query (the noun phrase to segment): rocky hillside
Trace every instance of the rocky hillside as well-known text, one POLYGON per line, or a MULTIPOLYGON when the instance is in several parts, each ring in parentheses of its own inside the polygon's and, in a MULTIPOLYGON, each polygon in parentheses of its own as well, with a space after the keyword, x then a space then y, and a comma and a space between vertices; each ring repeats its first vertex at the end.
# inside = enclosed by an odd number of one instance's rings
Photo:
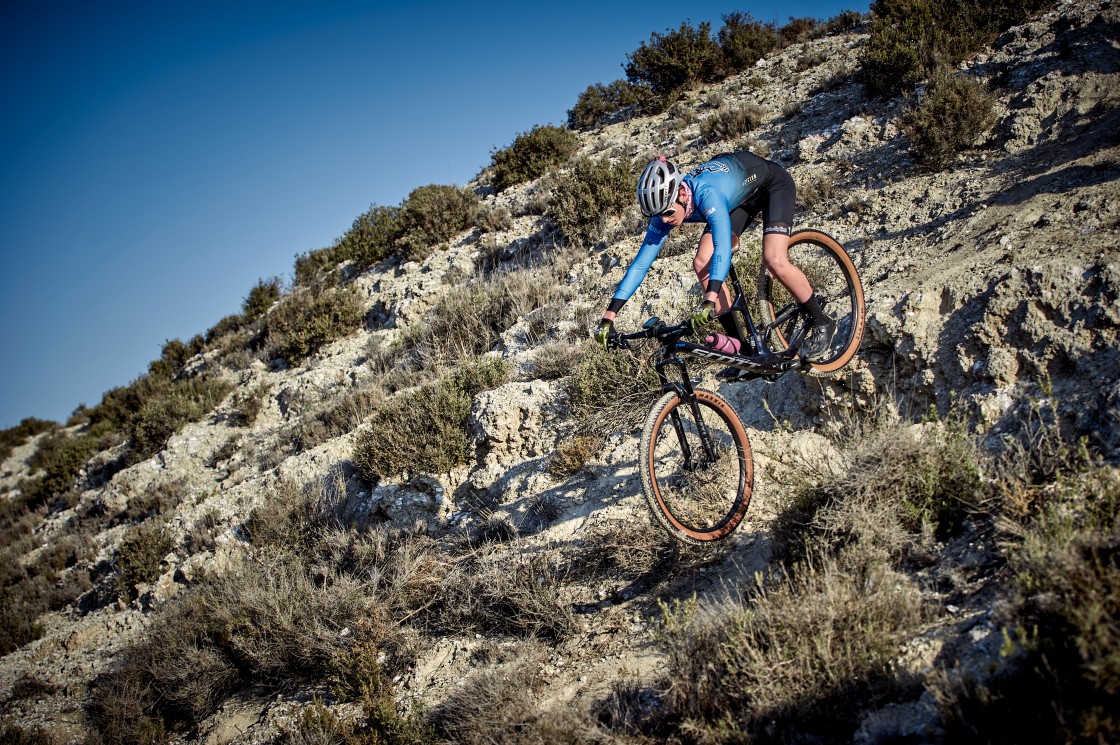
MULTIPOLYGON (((1085 493, 1117 501, 1114 465, 1120 457, 1120 12, 1111 1, 1080 0, 1012 29, 960 68, 993 84, 997 122, 983 140, 940 172, 919 168, 900 129, 904 100, 869 99, 854 76, 867 29, 794 44, 730 79, 695 91, 665 114, 625 119, 579 134, 579 157, 640 160, 665 151, 687 168, 728 149, 750 148, 787 166, 799 187, 798 226, 822 229, 845 243, 863 279, 869 320, 860 356, 840 377, 823 381, 790 372, 778 380, 723 384, 698 365, 704 383, 732 402, 748 430, 755 456, 755 492, 745 526, 715 549, 680 546, 651 527, 635 468, 642 403, 597 416, 573 403, 573 380, 592 356, 586 337, 637 248, 641 228, 633 213, 612 220, 593 247, 564 246, 536 205, 554 187, 554 174, 495 193, 483 175, 475 187, 489 209, 507 208, 512 220, 485 234, 473 227, 421 262, 386 261, 345 278, 357 290, 366 319, 362 329, 289 366, 210 351, 190 361, 181 376, 211 374, 229 389, 210 415, 175 432, 159 452, 100 481, 94 475, 115 453, 94 455, 77 499, 36 512, 21 562, 28 569, 60 555, 52 586, 82 581, 79 597, 37 617, 35 638, 0 658, 4 732, 55 743, 140 738, 218 742, 357 741, 377 730, 386 741, 577 742, 719 741, 742 724, 729 712, 723 730, 703 708, 702 677, 724 664, 716 654, 699 670, 726 614, 749 608, 741 626, 777 612, 782 596, 839 587, 862 533, 822 531, 838 548, 814 570, 790 570, 807 481, 863 489, 859 469, 887 481, 910 463, 893 448, 911 440, 956 462, 978 459, 967 515, 951 524, 922 521, 861 566, 865 589, 836 608, 913 608, 889 644, 873 694, 855 667, 827 694, 843 704, 835 731, 784 729, 792 703, 766 710, 773 739, 931 742, 962 737, 984 681, 946 683, 953 676, 997 667, 1017 638, 1014 611, 1030 605, 1016 590, 1034 520, 1071 488, 1058 455, 1095 474, 1085 493), (369 478, 355 454, 382 432, 406 450, 426 426, 411 417, 419 399, 386 418, 387 407, 438 374, 402 376, 392 360, 401 341, 432 327, 432 315, 482 275, 514 308, 486 360, 503 362, 497 384, 469 387, 468 441, 457 463, 369 478), (706 118, 750 103, 762 108, 761 124, 735 140, 706 141, 706 118), (1034 470, 1014 483, 993 458, 1021 449, 1034 470), (156 572, 121 583, 143 546, 157 546, 156 572), (1050 494, 1016 513, 1005 506, 1009 494, 1050 494)), ((686 229, 656 263, 617 325, 634 329, 650 314, 676 320, 697 296, 689 249, 699 235, 686 229)), ((16 447, 2 465, 3 500, 14 502, 35 478, 31 459, 47 434, 16 447)), ((817 660, 832 659, 846 631, 820 631, 808 609, 793 613, 817 660)), ((1116 675, 1116 594, 1098 612, 1104 641, 1094 658, 1116 675)), ((778 655, 758 690, 777 691, 784 658, 778 655)), ((1102 576, 1116 575, 1115 531, 1110 555, 1102 576)), ((757 231, 747 232, 743 252, 757 251, 757 231)))

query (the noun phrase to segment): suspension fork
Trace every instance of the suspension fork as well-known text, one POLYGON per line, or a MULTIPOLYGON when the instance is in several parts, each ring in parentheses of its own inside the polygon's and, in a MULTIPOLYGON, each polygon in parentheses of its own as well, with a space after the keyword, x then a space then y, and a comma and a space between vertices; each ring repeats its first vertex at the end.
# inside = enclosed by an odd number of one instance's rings
POLYGON ((655 369, 664 392, 675 391, 680 398, 686 402, 691 409, 705 457, 699 463, 694 462, 691 448, 679 412, 679 406, 670 413, 670 419, 685 458, 684 470, 692 471, 715 462, 718 456, 705 423, 684 361, 677 357, 659 359, 655 364, 655 369), (669 365, 677 371, 677 380, 671 380, 665 370, 669 365))

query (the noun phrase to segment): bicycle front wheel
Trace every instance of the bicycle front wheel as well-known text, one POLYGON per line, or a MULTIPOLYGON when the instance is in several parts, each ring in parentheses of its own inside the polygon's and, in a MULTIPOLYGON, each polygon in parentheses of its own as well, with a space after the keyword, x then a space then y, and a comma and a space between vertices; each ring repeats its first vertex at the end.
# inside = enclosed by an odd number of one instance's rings
MULTIPOLYGON (((793 233, 789 248, 789 261, 805 273, 824 310, 836 323, 836 333, 825 357, 800 369, 807 374, 820 377, 830 376, 850 362, 858 349, 864 331, 865 313, 863 289, 855 266, 841 245, 830 236, 820 231, 803 230, 793 233)), ((779 353, 787 349, 790 341, 799 333, 805 333, 808 320, 804 314, 798 311, 799 305, 786 288, 763 267, 758 278, 758 295, 762 326, 768 330, 764 340, 771 352, 779 353)))
POLYGON ((753 485, 753 461, 748 438, 738 416, 726 401, 711 391, 696 389, 693 405, 674 392, 667 393, 652 407, 642 432, 641 445, 641 476, 643 492, 654 519, 674 537, 685 542, 703 543, 724 538, 738 527, 748 509, 753 485))

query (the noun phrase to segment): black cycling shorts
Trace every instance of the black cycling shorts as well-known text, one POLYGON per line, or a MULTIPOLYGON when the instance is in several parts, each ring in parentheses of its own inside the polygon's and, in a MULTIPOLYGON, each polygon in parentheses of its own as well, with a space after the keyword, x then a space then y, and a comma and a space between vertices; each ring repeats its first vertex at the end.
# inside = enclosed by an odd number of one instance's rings
MULTIPOLYGON (((740 236, 760 212, 763 217, 763 233, 781 233, 789 236, 792 230, 795 198, 795 185, 789 173, 780 165, 749 152, 744 151, 733 154, 742 164, 746 170, 765 171, 761 181, 755 191, 741 204, 731 210, 730 215, 733 235, 740 236)), ((711 232, 709 225, 704 232, 711 232)))

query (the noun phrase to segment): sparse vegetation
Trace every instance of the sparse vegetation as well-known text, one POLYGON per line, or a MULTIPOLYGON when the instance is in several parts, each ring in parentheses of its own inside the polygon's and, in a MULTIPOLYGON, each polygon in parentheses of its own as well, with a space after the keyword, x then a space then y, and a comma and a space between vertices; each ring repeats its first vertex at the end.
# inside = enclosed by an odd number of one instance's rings
POLYGON ((705 119, 701 127, 701 135, 707 142, 712 143, 727 141, 733 141, 758 127, 762 123, 763 111, 757 104, 748 104, 740 107, 725 107, 705 119))
MULTIPOLYGON (((86 700, 90 742, 154 743, 214 735, 245 698, 262 709, 252 737, 290 743, 656 743, 979 741, 1111 742, 1120 739, 1120 494, 1111 382, 1059 410, 1048 380, 1024 403, 1031 367, 1062 372, 1077 394, 1112 361, 1110 344, 1074 348, 1039 333, 1047 358, 1026 348, 982 349, 1033 332, 1054 318, 1087 339, 1112 341, 1116 277, 1107 261, 1076 268, 1085 299, 1072 314, 1053 304, 1060 272, 1046 269, 1040 297, 1014 297, 1002 268, 969 300, 951 282, 939 299, 906 269, 942 250, 937 241, 996 236, 1010 213, 1063 220, 1033 196, 1005 205, 984 185, 925 174, 920 193, 908 190, 894 125, 900 125, 922 167, 941 168, 981 137, 991 102, 970 72, 943 73, 939 65, 977 37, 965 32, 1042 4, 978 6, 975 0, 875 0, 876 23, 933 34, 888 49, 914 52, 915 92, 896 120, 848 87, 832 100, 787 103, 788 118, 761 129, 761 112, 728 104, 797 71, 830 66, 811 43, 751 72, 751 81, 699 90, 714 41, 687 23, 642 45, 641 62, 694 70, 692 82, 665 85, 666 114, 580 139, 564 128, 535 128, 496 157, 479 192, 429 184, 396 207, 370 207, 333 246, 297 258, 295 287, 260 279, 240 308, 201 337, 168 341, 140 379, 75 412, 66 428, 32 419, 0 434, 0 454, 37 437, 35 454, 6 462, 0 497, 0 656, 10 655, 1 741, 46 742, 74 739, 82 718, 55 717, 73 732, 30 726, 86 700), (851 375, 825 382, 790 376, 725 387, 755 437, 757 500, 736 536, 715 546, 682 545, 649 524, 634 476, 636 431, 661 388, 643 349, 605 353, 585 340, 627 255, 619 234, 637 238, 631 160, 664 145, 704 157, 758 127, 753 142, 796 164, 800 207, 882 237, 853 240, 852 253, 883 311, 851 375), (939 314, 970 322, 978 336, 910 334, 911 324, 939 314), (505 398, 531 388, 541 407, 527 418, 501 411, 505 398), (301 369, 286 369, 363 325, 370 331, 301 369), (908 398, 942 403, 919 422, 898 415, 908 398), (537 179, 514 195, 492 194, 500 179, 537 179), (450 248, 450 262, 430 253, 475 226, 482 232, 450 248), (474 440, 471 406, 494 439, 474 440), (798 141, 824 143, 797 165, 798 141), (889 401, 876 397, 893 379, 906 387, 889 401), (164 455, 114 478, 118 471, 166 447, 164 455), (413 287, 403 260, 425 261, 413 287), (864 119, 833 129, 832 111, 864 119), (958 400, 942 391, 948 380, 966 384, 958 400), (1011 420, 1019 402, 1028 414, 1019 431, 1011 420), (57 678, 52 659, 69 656, 57 678), (923 12, 944 28, 928 31, 923 12)), ((871 23, 849 11, 825 25, 795 17, 782 29, 737 12, 723 18, 714 76, 745 69, 782 46, 871 23)), ((698 234, 679 231, 661 249, 657 290, 638 295, 627 313, 672 315, 694 281, 688 266, 698 234)), ((1088 226, 1115 218, 1102 191, 1081 194, 1082 169, 1107 187, 1108 163, 1089 166, 1082 138, 1039 188, 1059 188, 1088 226)), ((569 115, 570 128, 602 126, 623 108, 648 106, 651 82, 590 86, 569 115)), ((1025 68, 1005 61, 1021 43, 1073 57, 1089 30, 1054 21, 1055 38, 1019 33, 988 60, 995 80, 1016 80, 1025 68)), ((762 261, 757 230, 732 258, 749 294, 762 261)), ((1006 185, 1008 162, 1034 176, 1028 149, 992 169, 1006 185)), ((815 69, 795 84, 836 85, 815 69)), ((694 368, 699 385, 711 387, 710 369, 694 368)))
POLYGON ((723 16, 724 24, 718 32, 719 43, 725 65, 732 71, 746 70, 779 46, 779 38, 772 24, 763 23, 754 19, 750 14, 737 11, 723 16))
POLYGON ((491 179, 495 188, 500 192, 514 185, 542 176, 550 169, 564 164, 578 149, 578 137, 570 130, 549 125, 535 126, 527 133, 518 134, 511 146, 492 153, 492 168, 491 179))
POLYGON ((633 186, 636 175, 633 165, 629 160, 589 159, 583 158, 572 163, 570 169, 558 178, 554 194, 547 214, 552 218, 569 241, 577 245, 590 245, 599 240, 605 229, 605 223, 620 216, 634 201, 633 186))
POLYGON ((627 55, 625 70, 627 78, 632 84, 648 88, 651 94, 649 105, 657 110, 665 110, 684 91, 700 83, 718 81, 722 76, 720 47, 712 37, 710 23, 704 22, 697 27, 683 21, 680 28, 667 30, 664 34, 655 32, 633 52, 627 55))
POLYGON ((479 199, 473 191, 449 186, 429 185, 415 188, 403 203, 399 214, 400 236, 396 242, 402 257, 407 260, 418 261, 425 259, 441 244, 445 244, 455 235, 473 225, 478 211, 479 199))
POLYGON ((293 364, 298 364, 327 344, 356 330, 364 319, 364 309, 357 291, 353 286, 329 289, 319 292, 300 290, 289 295, 269 313, 265 320, 265 330, 270 356, 274 358, 282 358, 293 364))
POLYGON ((1040 11, 1053 6, 1053 0, 1027 0, 1023 2, 988 3, 981 0, 876 0, 871 5, 873 20, 870 37, 861 59, 864 85, 871 95, 893 96, 911 89, 941 66, 952 66, 993 38, 998 33, 1040 11))
POLYGON ((588 129, 599 125, 612 114, 633 106, 639 109, 649 96, 648 89, 625 80, 617 80, 607 85, 593 84, 580 94, 575 105, 568 112, 568 127, 575 129, 588 129))
POLYGON ((995 121, 993 98, 980 82, 969 76, 953 75, 945 71, 939 71, 933 77, 927 89, 905 110, 900 124, 911 145, 911 150, 920 164, 929 170, 938 170, 949 165, 959 152, 973 145, 991 128, 995 121))

